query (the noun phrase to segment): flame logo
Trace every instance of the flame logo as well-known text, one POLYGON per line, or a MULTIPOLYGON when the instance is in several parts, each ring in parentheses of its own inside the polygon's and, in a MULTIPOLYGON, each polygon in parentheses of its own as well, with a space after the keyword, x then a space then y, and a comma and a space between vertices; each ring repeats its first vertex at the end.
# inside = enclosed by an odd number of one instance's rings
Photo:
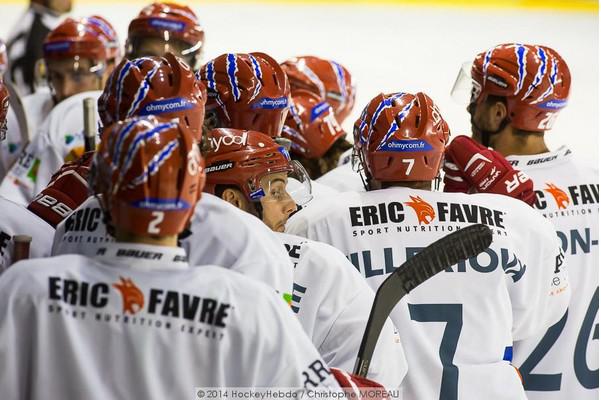
POLYGON ((411 202, 405 202, 404 204, 409 206, 415 210, 420 226, 422 223, 427 224, 433 221, 436 215, 433 207, 428 203, 422 199, 418 196, 410 196, 411 202))
POLYGON ((558 187, 551 183, 546 183, 547 187, 544 191, 550 193, 554 198, 559 209, 565 209, 570 202, 568 195, 564 191, 558 187))
POLYGON ((133 315, 138 312, 143 308, 144 304, 144 297, 142 292, 133 282, 130 278, 126 278, 120 277, 120 282, 112 285, 121 293, 123 300, 123 312, 124 314, 128 312, 133 315))

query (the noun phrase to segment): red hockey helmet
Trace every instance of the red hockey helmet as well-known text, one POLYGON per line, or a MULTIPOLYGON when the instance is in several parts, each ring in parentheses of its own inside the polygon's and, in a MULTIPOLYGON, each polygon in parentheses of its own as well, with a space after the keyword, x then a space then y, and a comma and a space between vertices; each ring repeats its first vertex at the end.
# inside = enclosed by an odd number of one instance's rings
POLYGON ((146 57, 133 60, 123 59, 110 76, 103 93, 98 101, 98 110, 102 124, 107 126, 135 115, 159 115, 163 118, 177 118, 193 132, 196 139, 200 141, 204 116, 206 96, 206 90, 201 82, 197 80, 193 72, 188 65, 168 52, 164 57, 146 57))
POLYGON ((45 61, 57 60, 68 58, 86 58, 94 61, 103 66, 107 59, 107 44, 104 35, 99 34, 98 30, 85 19, 79 19, 67 18, 47 35, 43 45, 43 52, 45 61))
POLYGON ((115 64, 119 62, 121 58, 121 48, 118 36, 112 24, 102 16, 96 15, 86 18, 87 23, 99 33, 106 41, 107 61, 115 64))
POLYGON ((569 68, 560 55, 554 50, 544 46, 511 43, 499 45, 478 55, 473 62, 471 72, 473 83, 471 103, 481 103, 490 95, 504 97, 507 103, 508 115, 511 126, 517 129, 534 132, 543 132, 552 128, 553 123, 560 110, 567 105, 571 80, 569 68))
POLYGON ((8 90, 4 84, 3 80, 4 79, 0 78, 0 141, 6 140, 7 126, 7 117, 9 105, 9 94, 8 90))
POLYGON ((294 199, 297 204, 304 204, 311 199, 310 181, 308 175, 302 166, 297 161, 292 161, 286 149, 275 142, 273 138, 259 132, 234 129, 219 128, 209 131, 208 138, 210 148, 206 156, 207 166, 206 170, 207 180, 205 191, 215 194, 217 185, 232 185, 240 189, 249 201, 258 201, 268 193, 269 189, 261 185, 261 178, 274 173, 286 172, 290 178, 286 188, 287 193, 294 199))
POLYGON ((0 76, 1 76, 5 73, 8 68, 8 63, 7 48, 5 42, 0 39, 0 76))
POLYGON ((318 95, 305 90, 298 90, 292 93, 292 99, 288 115, 282 132, 282 136, 291 140, 291 152, 305 158, 312 159, 319 158, 323 156, 339 138, 344 137, 345 133, 340 126, 334 116, 334 113, 329 103, 322 101, 318 95))
POLYGON ((334 110, 338 122, 342 123, 351 112, 355 102, 355 87, 351 76, 348 70, 340 64, 332 60, 328 60, 313 56, 300 56, 287 61, 281 64, 290 81, 291 90, 300 89, 306 89, 318 95, 325 101, 331 104, 334 110))
POLYGON ((188 63, 192 69, 197 70, 200 66, 204 41, 204 32, 194 11, 187 6, 168 2, 157 2, 143 8, 137 17, 130 22, 126 47, 127 55, 132 58, 156 54, 144 54, 138 53, 138 48, 142 40, 149 38, 154 38, 162 41, 164 52, 174 52, 188 63))
POLYGON ((269 56, 263 53, 236 54, 228 53, 220 56, 210 61, 202 67, 200 75, 208 90, 207 113, 215 111, 218 122, 218 127, 253 130, 262 132, 274 137, 279 137, 288 111, 290 93, 290 89, 287 77, 277 62, 269 56))
POLYGON ((360 142, 359 148, 362 166, 367 177, 386 182, 413 181, 430 181, 437 177, 443 161, 445 146, 449 137, 449 129, 447 123, 443 120, 437 107, 427 95, 421 92, 414 94, 400 92, 386 95, 380 94, 370 101, 357 122, 358 130, 357 135, 360 142))
POLYGON ((134 234, 164 236, 179 234, 185 227, 193 214, 195 206, 200 197, 204 182, 204 165, 197 142, 194 136, 184 125, 151 116, 131 118, 106 128, 94 160, 93 175, 93 182, 95 193, 101 194, 101 205, 110 215, 113 226, 134 234))

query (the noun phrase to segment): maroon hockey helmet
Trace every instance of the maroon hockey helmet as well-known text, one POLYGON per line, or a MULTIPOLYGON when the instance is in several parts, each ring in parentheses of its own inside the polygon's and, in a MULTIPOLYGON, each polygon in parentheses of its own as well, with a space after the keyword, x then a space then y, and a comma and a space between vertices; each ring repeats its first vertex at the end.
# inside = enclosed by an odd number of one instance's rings
POLYGON ((200 75, 208 90, 208 96, 206 109, 207 115, 215 113, 217 128, 229 128, 253 130, 265 133, 273 137, 279 137, 287 115, 290 98, 290 88, 287 77, 277 62, 269 56, 263 53, 236 54, 228 53, 220 56, 210 61, 201 68, 200 75))
POLYGON ((205 35, 197 16, 192 9, 184 5, 168 2, 156 2, 143 8, 137 17, 130 22, 126 47, 127 57, 135 58, 150 55, 139 53, 138 48, 145 39, 152 38, 162 41, 164 52, 172 52, 183 58, 193 70, 199 70, 205 35))
POLYGON ((567 105, 571 81, 569 68, 561 56, 554 50, 544 46, 513 43, 499 45, 478 55, 473 62, 471 72, 473 83, 471 103, 481 103, 490 95, 499 96, 505 98, 508 110, 508 117, 510 125, 516 129, 534 132, 543 132, 552 128, 553 123, 559 112, 567 105))
POLYGON ((427 95, 421 92, 413 94, 399 92, 390 94, 380 94, 371 100, 356 123, 357 135, 360 145, 358 146, 363 170, 367 178, 385 182, 418 181, 430 181, 437 177, 443 162, 445 146, 449 138, 449 127, 443 119, 437 107, 427 95))
POLYGON ((168 53, 162 57, 145 57, 133 60, 123 59, 111 74, 103 92, 98 101, 98 110, 102 124, 107 126, 135 115, 159 115, 163 118, 177 118, 193 132, 197 141, 201 139, 206 97, 206 90, 187 64, 172 54, 168 53))
POLYGON ((193 134, 185 125, 159 118, 152 115, 127 119, 107 128, 104 133, 94 160, 92 174, 95 193, 101 194, 101 206, 108 213, 113 226, 133 234, 158 236, 177 235, 185 228, 193 214, 195 206, 200 197, 205 180, 204 165, 198 144, 193 134))

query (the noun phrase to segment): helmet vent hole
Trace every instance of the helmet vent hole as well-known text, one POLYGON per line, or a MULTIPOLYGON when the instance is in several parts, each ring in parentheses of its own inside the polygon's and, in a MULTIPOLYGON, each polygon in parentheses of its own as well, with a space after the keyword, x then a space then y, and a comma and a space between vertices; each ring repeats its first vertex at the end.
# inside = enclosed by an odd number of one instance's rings
POLYGON ((168 74, 169 86, 173 86, 173 76, 172 74, 168 74))
POLYGON ((187 127, 190 127, 190 123, 187 115, 183 117, 185 118, 184 119, 187 127))
POLYGON ((424 157, 424 162, 426 166, 429 166, 428 159, 428 157, 424 156, 423 159, 424 157))
POLYGON ((258 113, 254 113, 256 114, 254 115, 251 123, 253 126, 254 128, 254 126, 257 122, 259 118, 260 117, 258 113))
POLYGON ((416 117, 415 124, 416 128, 418 128, 420 123, 420 117, 418 114, 416 117))

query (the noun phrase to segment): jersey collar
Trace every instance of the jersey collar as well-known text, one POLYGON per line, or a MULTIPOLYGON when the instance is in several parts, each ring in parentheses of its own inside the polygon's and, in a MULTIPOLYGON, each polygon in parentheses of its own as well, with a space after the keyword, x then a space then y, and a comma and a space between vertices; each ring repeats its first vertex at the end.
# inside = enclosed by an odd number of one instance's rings
POLYGON ((186 252, 183 248, 177 247, 169 247, 153 245, 128 243, 107 243, 97 247, 93 257, 104 263, 111 265, 118 265, 148 270, 157 269, 184 269, 189 268, 186 252))
POLYGON ((533 155, 515 155, 507 156, 506 158, 514 168, 521 170, 525 169, 548 168, 549 166, 569 161, 572 156, 572 151, 565 146, 561 146, 558 150, 551 152, 544 153, 533 155))

